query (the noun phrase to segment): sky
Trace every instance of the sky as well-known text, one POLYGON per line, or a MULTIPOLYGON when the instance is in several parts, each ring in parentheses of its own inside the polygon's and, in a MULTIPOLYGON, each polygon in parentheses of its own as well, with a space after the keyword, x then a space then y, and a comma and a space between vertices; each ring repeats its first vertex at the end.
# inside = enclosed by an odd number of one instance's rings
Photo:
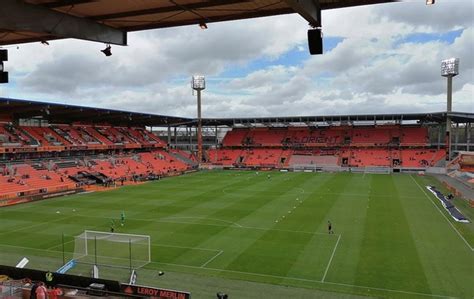
POLYGON ((453 57, 460 58, 460 74, 453 79, 453 111, 474 113, 474 0, 437 0, 435 5, 426 6, 424 0, 414 0, 402 2, 322 11, 324 54, 310 56, 307 47, 307 22, 298 14, 208 24, 208 30, 201 30, 198 25, 129 33, 127 47, 112 46, 112 56, 106 57, 100 52, 104 44, 70 39, 49 42, 49 47, 38 43, 9 46, 9 60, 4 66, 10 74, 10 83, 0 86, 0 96, 5 97, 187 117, 196 117, 196 98, 192 93, 190 82, 192 75, 199 74, 206 76, 207 87, 203 94, 203 117, 244 117, 437 112, 446 110, 446 79, 440 76, 440 60, 453 57))

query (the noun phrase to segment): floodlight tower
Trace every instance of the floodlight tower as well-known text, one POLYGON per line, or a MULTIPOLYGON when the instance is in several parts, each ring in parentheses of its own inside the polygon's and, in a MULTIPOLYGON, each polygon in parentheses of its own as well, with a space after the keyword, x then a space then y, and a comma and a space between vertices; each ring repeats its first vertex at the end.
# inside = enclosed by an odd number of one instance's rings
POLYGON ((449 114, 452 112, 452 78, 459 74, 459 58, 452 58, 441 61, 441 75, 447 78, 447 106, 446 129, 446 161, 450 161, 451 157, 451 119, 449 114))
POLYGON ((196 75, 192 77, 192 89, 197 91, 197 113, 198 127, 197 131, 198 153, 198 160, 199 166, 202 162, 202 128, 201 107, 201 91, 205 89, 205 77, 201 75, 196 75))

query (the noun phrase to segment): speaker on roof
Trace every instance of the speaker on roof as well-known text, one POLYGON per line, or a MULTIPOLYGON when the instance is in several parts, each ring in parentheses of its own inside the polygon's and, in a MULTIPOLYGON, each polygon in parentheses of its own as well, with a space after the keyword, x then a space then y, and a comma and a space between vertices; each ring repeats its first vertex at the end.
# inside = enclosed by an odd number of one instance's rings
POLYGON ((323 54, 323 44, 322 33, 321 29, 309 29, 308 32, 308 41, 309 51, 311 55, 316 55, 323 54))
POLYGON ((9 78, 8 77, 8 72, 0 72, 0 83, 8 83, 9 78))
POLYGON ((8 61, 8 50, 6 49, 0 49, 0 62, 3 61, 8 61))

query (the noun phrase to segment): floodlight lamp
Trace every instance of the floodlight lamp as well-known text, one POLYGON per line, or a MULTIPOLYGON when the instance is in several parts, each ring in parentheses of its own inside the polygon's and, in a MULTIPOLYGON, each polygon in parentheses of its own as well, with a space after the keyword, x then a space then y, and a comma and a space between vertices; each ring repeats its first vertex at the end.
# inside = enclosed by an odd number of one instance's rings
POLYGON ((200 28, 204 30, 207 29, 208 29, 208 27, 206 23, 204 22, 200 22, 199 25, 200 28))
POLYGON ((205 77, 201 75, 197 75, 192 77, 192 89, 197 90, 204 90, 205 88, 205 77))
POLYGON ((435 0, 426 0, 426 5, 430 5, 435 4, 435 0))
POLYGON ((453 77, 459 74, 459 58, 452 58, 444 60, 441 63, 441 75, 444 77, 453 77))
POLYGON ((108 43, 106 47, 104 50, 101 50, 102 54, 103 52, 106 57, 107 55, 107 57, 112 55, 111 48, 111 47, 108 43))

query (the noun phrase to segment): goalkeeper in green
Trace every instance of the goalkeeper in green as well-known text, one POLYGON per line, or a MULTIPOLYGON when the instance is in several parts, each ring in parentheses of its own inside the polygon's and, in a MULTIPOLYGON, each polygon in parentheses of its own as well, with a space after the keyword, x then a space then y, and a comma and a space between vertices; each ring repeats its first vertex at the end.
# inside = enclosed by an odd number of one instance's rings
POLYGON ((121 226, 123 226, 125 222, 125 214, 123 210, 121 213, 121 226))

